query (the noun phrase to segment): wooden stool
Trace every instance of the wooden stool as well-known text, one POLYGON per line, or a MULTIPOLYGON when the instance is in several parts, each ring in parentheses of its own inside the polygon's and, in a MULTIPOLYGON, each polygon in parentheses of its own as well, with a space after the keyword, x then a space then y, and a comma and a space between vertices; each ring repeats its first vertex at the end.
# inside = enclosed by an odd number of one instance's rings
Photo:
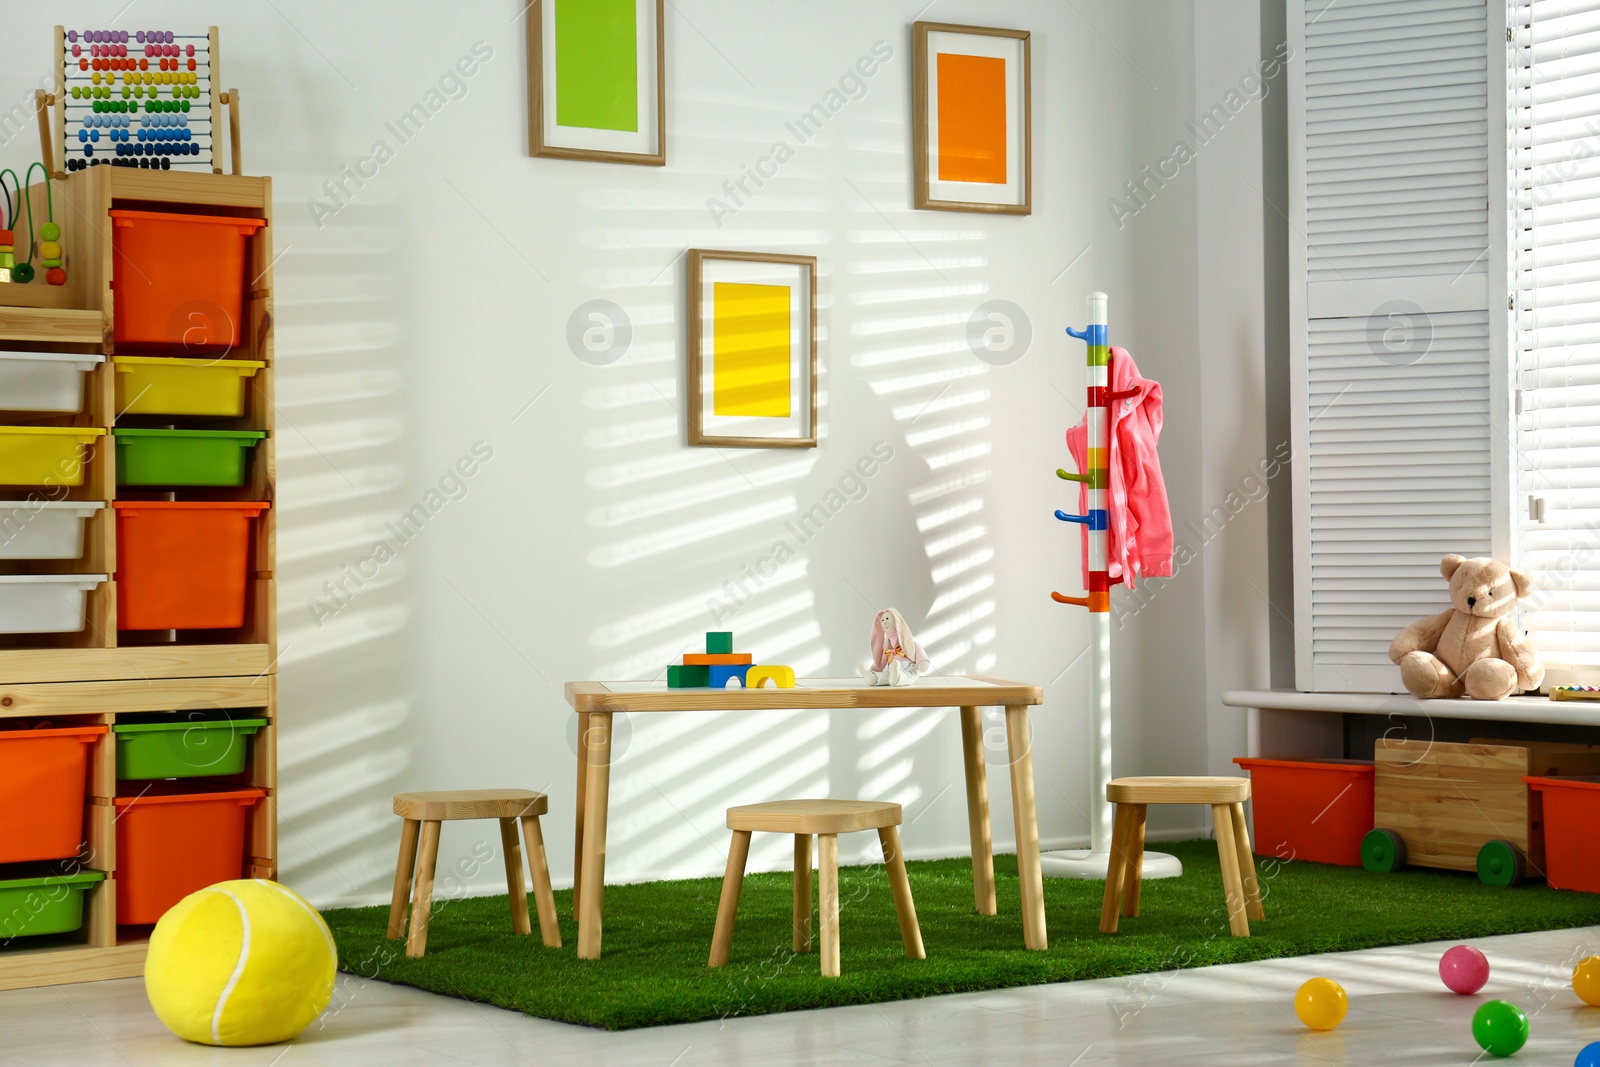
POLYGON ((527 846, 527 864, 533 883, 542 939, 547 947, 561 947, 561 942, 539 818, 548 808, 546 795, 517 788, 401 793, 393 797, 393 812, 405 818, 387 931, 390 940, 406 935, 405 917, 408 892, 411 898, 411 924, 405 954, 414 957, 423 957, 427 938, 441 823, 455 820, 498 819, 500 827, 514 933, 531 934, 525 887, 521 875, 522 860, 516 825, 519 819, 527 846), (421 854, 418 863, 419 831, 421 854))
POLYGON ((811 951, 811 835, 818 836, 820 882, 818 903, 821 919, 821 974, 826 977, 840 976, 838 856, 837 834, 870 829, 878 831, 907 958, 924 959, 925 953, 896 828, 903 818, 900 804, 849 800, 822 799, 781 801, 734 807, 727 810, 727 825, 733 832, 708 966, 719 967, 727 964, 752 831, 794 834, 795 838, 795 869, 792 949, 798 953, 811 951))
POLYGON ((1107 800, 1116 806, 1111 859, 1103 902, 1100 930, 1108 934, 1118 931, 1118 915, 1138 916, 1147 806, 1153 804, 1209 804, 1212 809, 1231 932, 1236 936, 1249 936, 1248 919, 1264 919, 1252 850, 1244 818, 1243 803, 1251 795, 1248 778, 1222 777, 1133 777, 1113 779, 1107 786, 1107 800))

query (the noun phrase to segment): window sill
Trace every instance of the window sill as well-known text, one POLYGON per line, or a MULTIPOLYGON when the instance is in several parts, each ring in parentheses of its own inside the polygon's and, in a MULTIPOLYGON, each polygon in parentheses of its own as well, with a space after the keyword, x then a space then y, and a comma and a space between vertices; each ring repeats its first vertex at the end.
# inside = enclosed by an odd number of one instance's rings
POLYGON ((1514 696, 1501 701, 1478 701, 1470 699, 1419 700, 1410 696, 1387 694, 1309 693, 1287 689, 1224 691, 1222 701, 1227 706, 1269 710, 1322 712, 1334 714, 1419 715, 1447 718, 1600 726, 1600 702, 1572 701, 1553 701, 1543 696, 1514 696))

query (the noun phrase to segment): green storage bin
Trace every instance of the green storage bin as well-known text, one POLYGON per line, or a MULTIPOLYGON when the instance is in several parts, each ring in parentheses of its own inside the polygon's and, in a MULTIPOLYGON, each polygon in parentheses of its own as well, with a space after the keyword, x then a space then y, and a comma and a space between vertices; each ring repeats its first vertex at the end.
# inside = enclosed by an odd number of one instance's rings
POLYGON ((47 869, 35 875, 40 868, 28 868, 0 868, 0 941, 21 937, 72 932, 81 928, 83 922, 84 898, 89 888, 105 879, 105 872, 84 870, 73 874, 50 873, 47 869))
POLYGON ((247 740, 268 722, 265 718, 246 719, 182 720, 115 725, 117 779, 140 780, 223 776, 241 773, 246 769, 249 744, 247 740))
POLYGON ((118 429, 113 430, 116 443, 117 483, 128 486, 242 486, 247 479, 252 448, 265 436, 265 432, 242 430, 118 429))

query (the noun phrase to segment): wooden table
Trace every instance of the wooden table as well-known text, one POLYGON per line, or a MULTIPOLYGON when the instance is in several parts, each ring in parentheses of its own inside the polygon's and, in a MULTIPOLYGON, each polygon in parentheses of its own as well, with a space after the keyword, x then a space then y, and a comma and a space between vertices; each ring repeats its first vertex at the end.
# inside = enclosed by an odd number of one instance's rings
MULTIPOLYGON (((976 909, 991 916, 997 912, 987 786, 980 707, 1003 706, 1005 711, 1021 891, 1024 944, 1029 950, 1048 948, 1027 708, 1043 703, 1041 687, 979 676, 938 678, 903 687, 871 686, 853 679, 801 679, 793 689, 667 689, 662 683, 576 681, 565 684, 566 699, 580 717, 579 730, 574 880, 574 913, 579 925, 578 955, 593 960, 601 957, 605 858, 613 714, 620 713, 793 710, 928 709, 959 707, 976 909)), ((745 802, 779 798, 749 797, 745 802)))

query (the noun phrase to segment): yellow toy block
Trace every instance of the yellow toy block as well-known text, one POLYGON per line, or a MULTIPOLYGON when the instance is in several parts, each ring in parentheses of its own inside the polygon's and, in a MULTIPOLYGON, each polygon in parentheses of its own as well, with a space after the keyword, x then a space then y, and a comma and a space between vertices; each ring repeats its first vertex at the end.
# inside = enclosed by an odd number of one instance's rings
POLYGON ((746 673, 746 688, 762 688, 769 680, 776 688, 795 688, 795 673, 791 667, 779 665, 752 665, 746 673))

